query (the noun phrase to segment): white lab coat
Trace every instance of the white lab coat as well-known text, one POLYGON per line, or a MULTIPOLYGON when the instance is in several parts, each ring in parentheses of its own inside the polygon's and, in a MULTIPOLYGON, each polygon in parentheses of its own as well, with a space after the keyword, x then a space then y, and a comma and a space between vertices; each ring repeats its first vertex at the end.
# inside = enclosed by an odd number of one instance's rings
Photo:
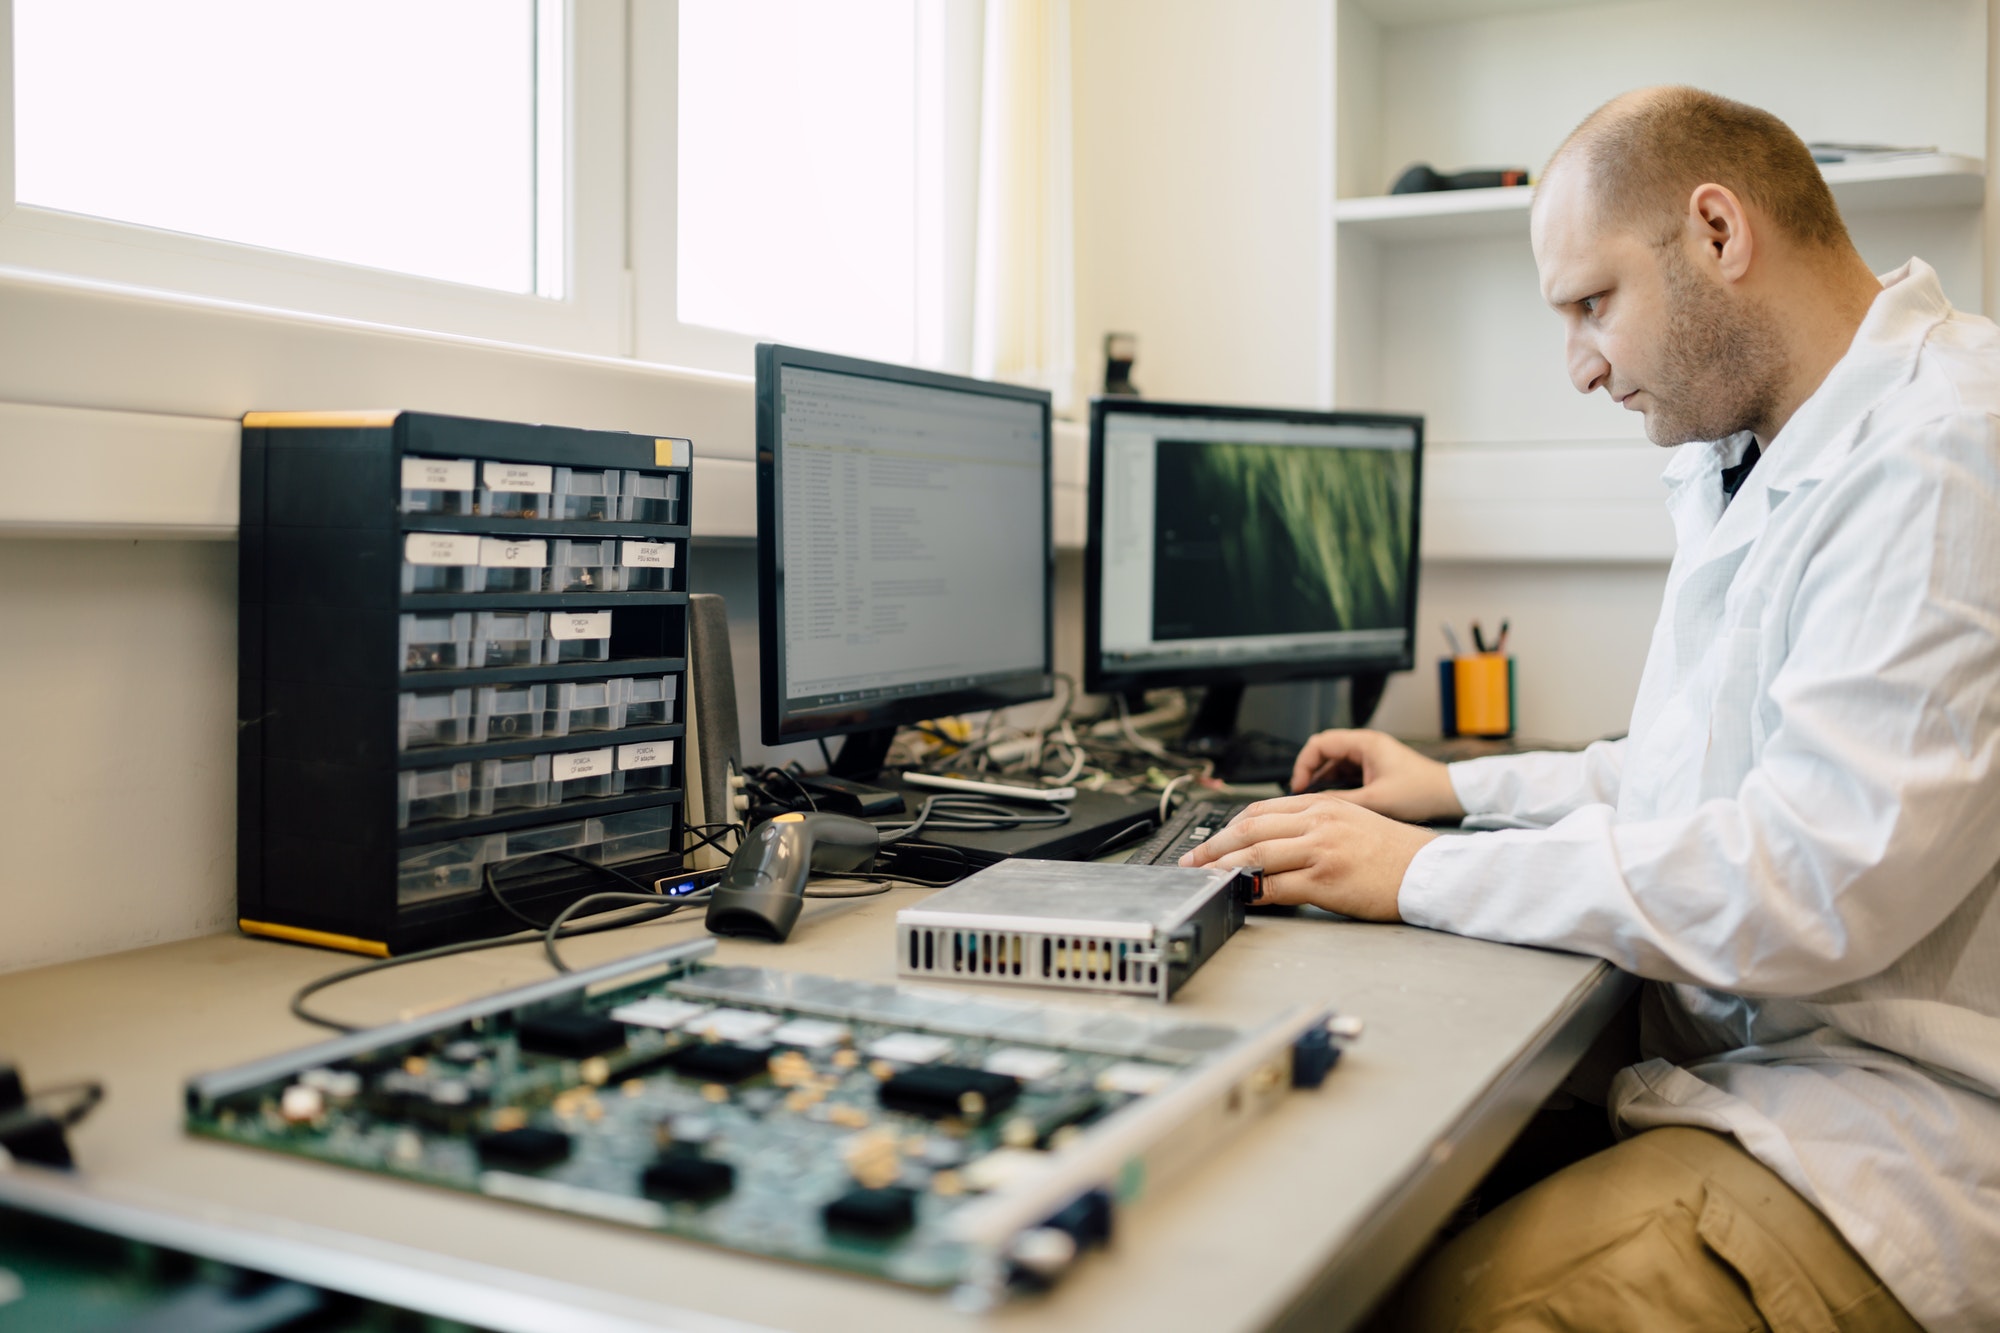
POLYGON ((2000 328, 1950 310, 1931 269, 1915 260, 1886 279, 1848 353, 1784 428, 1725 511, 1717 473, 1740 457, 1749 437, 1680 447, 1665 472, 1678 545, 1627 737, 1574 754, 1492 758, 1452 766, 1451 779, 1466 810, 1522 817, 1548 827, 1433 841, 1412 863, 1398 899, 1405 919, 1458 933, 1593 953, 1658 983, 1644 1038, 1649 1061, 1619 1075, 1612 1106, 1622 1131, 1689 1123, 1730 1133, 1828 1216, 1918 1319, 1934 1330, 2000 1329, 2000 632, 2000 328))

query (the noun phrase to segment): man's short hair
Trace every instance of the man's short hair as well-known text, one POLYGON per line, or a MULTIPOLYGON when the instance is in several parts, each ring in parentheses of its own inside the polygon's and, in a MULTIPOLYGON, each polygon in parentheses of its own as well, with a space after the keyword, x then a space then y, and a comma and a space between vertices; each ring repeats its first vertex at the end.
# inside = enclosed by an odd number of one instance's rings
POLYGON ((1549 171, 1570 160, 1584 167, 1606 222, 1631 227, 1661 244, 1676 234, 1693 190, 1704 182, 1723 185, 1770 216, 1779 227, 1803 244, 1826 249, 1852 245, 1833 196, 1809 149, 1786 124, 1765 110, 1690 87, 1666 87, 1620 98, 1598 109, 1571 134, 1549 163, 1549 171))

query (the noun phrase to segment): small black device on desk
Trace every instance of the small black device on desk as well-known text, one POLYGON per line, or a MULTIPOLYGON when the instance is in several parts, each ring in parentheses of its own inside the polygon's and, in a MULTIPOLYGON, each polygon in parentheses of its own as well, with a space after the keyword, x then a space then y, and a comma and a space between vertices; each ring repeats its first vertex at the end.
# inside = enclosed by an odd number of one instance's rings
POLYGON ((879 846, 880 834, 873 824, 841 815, 789 813, 758 826, 743 840, 712 892, 706 916, 707 929, 716 934, 759 938, 779 943, 787 939, 799 916, 809 875, 857 870, 867 865, 879 846))
MULTIPOLYGON (((1086 860, 1113 851, 1152 828, 1157 823, 1157 797, 1084 790, 1055 808, 1067 810, 1068 819, 1056 825, 1025 822, 1019 827, 984 830, 922 829, 910 837, 884 846, 884 864, 898 873, 922 879, 954 879, 1009 858, 1056 860, 1086 860)), ((1051 806, 995 799, 999 808, 1012 808, 1030 816, 1047 813, 1051 806)), ((904 796, 913 817, 925 799, 941 793, 908 786, 904 796)))

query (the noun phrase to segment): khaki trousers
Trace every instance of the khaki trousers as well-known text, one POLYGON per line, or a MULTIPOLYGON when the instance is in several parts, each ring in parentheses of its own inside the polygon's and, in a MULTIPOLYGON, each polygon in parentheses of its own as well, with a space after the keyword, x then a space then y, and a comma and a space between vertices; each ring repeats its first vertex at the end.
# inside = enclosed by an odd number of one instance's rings
POLYGON ((1676 1127, 1648 1131, 1572 1165, 1516 1196, 1435 1252, 1377 1315, 1373 1328, 1462 1333, 1528 1333, 1541 1330, 1611 1333, 1621 1330, 1772 1330, 1781 1333, 1906 1333, 1920 1328, 1827 1219, 1733 1140, 1704 1130, 1676 1127))

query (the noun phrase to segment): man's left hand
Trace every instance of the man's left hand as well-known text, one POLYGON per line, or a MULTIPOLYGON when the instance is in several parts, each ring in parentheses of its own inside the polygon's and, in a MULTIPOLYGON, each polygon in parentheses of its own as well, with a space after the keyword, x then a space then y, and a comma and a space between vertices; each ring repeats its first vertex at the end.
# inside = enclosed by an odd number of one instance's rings
POLYGON ((1418 851, 1438 835, 1373 813, 1331 792, 1265 800, 1248 807, 1233 822, 1183 857, 1180 863, 1188 866, 1261 867, 1264 873, 1262 903, 1308 904, 1360 919, 1398 922, 1398 894, 1405 873, 1418 851))

